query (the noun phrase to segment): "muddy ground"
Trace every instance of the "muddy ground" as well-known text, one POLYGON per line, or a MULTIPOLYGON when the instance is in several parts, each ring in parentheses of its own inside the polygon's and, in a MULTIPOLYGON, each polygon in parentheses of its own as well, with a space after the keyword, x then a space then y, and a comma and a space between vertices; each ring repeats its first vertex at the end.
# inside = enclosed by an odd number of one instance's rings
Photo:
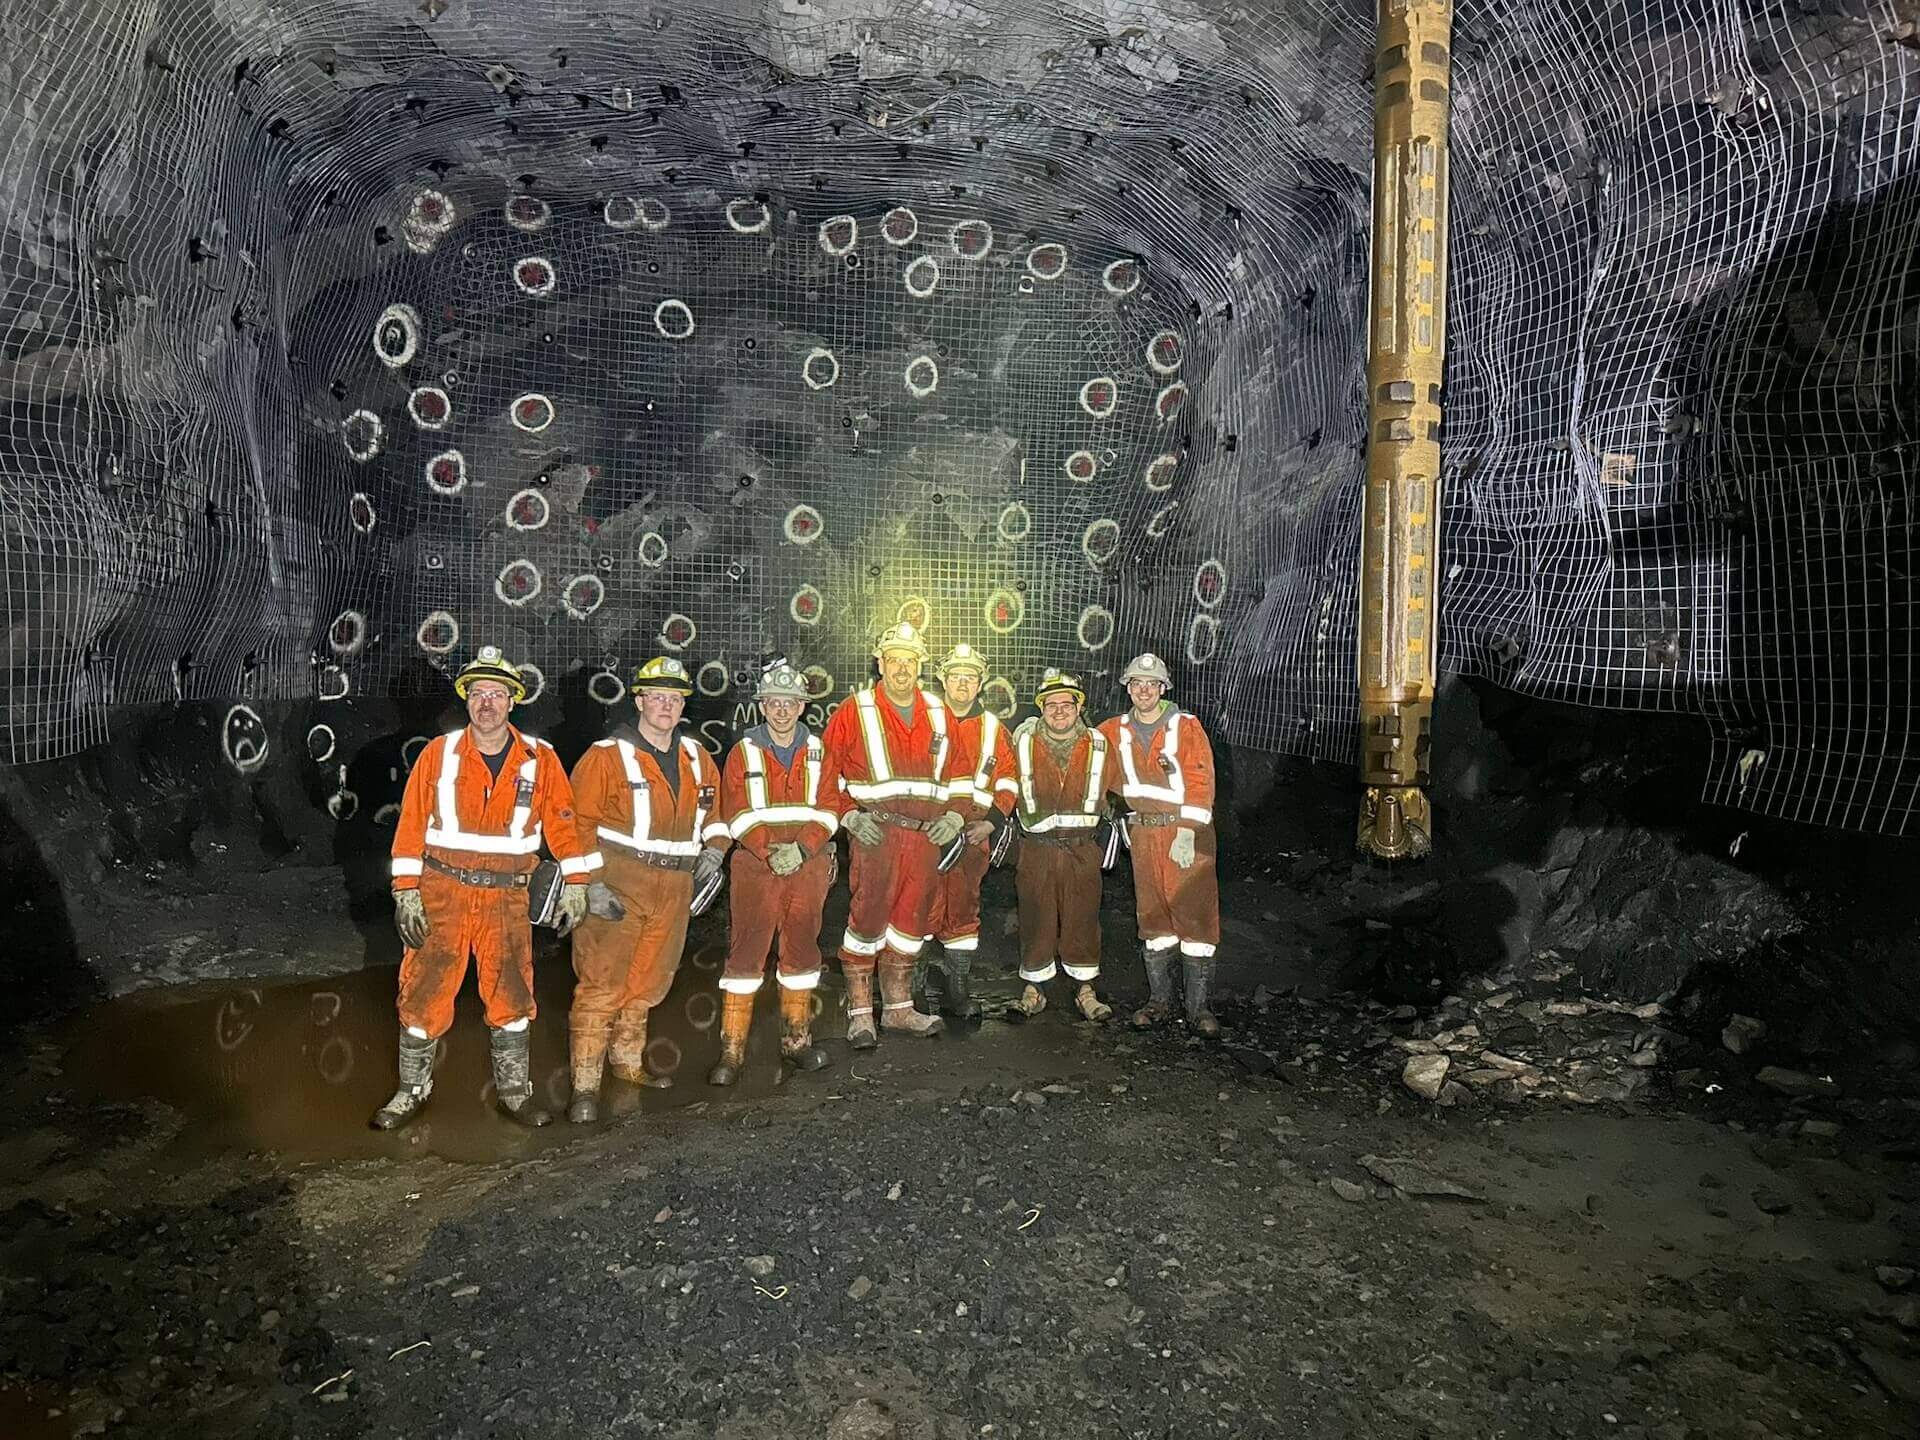
MULTIPOLYGON (((614 1117, 599 1130, 518 1131, 489 1110, 478 1003, 467 994, 427 1119, 396 1138, 363 1128, 391 1084, 392 971, 375 966, 330 979, 154 989, 24 1033, 6 1082, 0 1198, 0 1435, 788 1437, 1608 1436, 1621 1437, 1907 1436, 1920 1432, 1920 1320, 1907 1269, 1920 1259, 1920 1076, 1877 1070, 1839 1075, 1840 1094, 1788 1102, 1752 1084, 1755 1058, 1680 1039, 1641 1103, 1580 1106, 1543 1098, 1442 1109, 1406 1091, 1384 1059, 1383 1016, 1278 951, 1262 957, 1267 991, 1223 1007, 1230 1045, 1091 1026, 1055 1011, 849 1056, 834 988, 823 991, 833 1068, 780 1083, 769 988, 739 1090, 709 1089, 719 931, 697 933, 649 1058, 675 1087, 641 1095, 611 1081, 614 1117), (1472 1197, 1412 1195, 1440 1179, 1472 1197), (1679 1065, 1717 1078, 1676 1088, 1679 1065)), ((543 949, 536 1059, 551 1099, 564 1099, 565 957, 543 949)), ((1140 998, 1119 903, 1109 908, 1112 997, 1140 998)), ((1243 952, 1274 931, 1258 893, 1229 887, 1243 952)), ((993 931, 981 964, 998 1002, 1014 993, 1007 936, 993 931)))

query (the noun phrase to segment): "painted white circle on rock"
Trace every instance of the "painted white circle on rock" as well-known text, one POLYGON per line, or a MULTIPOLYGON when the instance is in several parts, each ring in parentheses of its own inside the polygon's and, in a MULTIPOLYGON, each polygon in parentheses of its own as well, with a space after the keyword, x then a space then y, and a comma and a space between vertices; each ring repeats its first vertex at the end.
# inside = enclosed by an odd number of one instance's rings
POLYGON ((655 309, 653 318, 657 330, 663 337, 673 340, 685 340, 692 336, 696 328, 693 313, 685 301, 677 298, 670 298, 660 302, 655 309))

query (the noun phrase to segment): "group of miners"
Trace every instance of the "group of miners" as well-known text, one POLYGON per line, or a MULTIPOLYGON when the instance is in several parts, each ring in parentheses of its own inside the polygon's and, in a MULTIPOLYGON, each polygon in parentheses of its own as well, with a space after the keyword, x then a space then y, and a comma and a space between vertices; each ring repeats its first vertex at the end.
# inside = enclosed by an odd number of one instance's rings
POLYGON ((679 726, 693 688, 687 667, 672 656, 648 660, 633 675, 634 713, 566 770, 551 745, 517 730, 509 715, 527 687, 500 650, 484 646, 454 682, 470 723, 425 745, 410 772, 391 852, 396 925, 405 947, 399 977, 399 1089, 371 1120, 381 1130, 407 1124, 431 1095, 435 1056, 471 958, 485 1010, 498 1105, 523 1125, 549 1123, 533 1095, 529 1028, 535 1013, 529 904, 538 909, 543 845, 561 881, 550 924, 571 939, 576 982, 570 1019, 571 1121, 596 1121, 605 1072, 637 1086, 667 1085, 646 1068, 648 1013, 669 994, 690 923, 730 878, 730 944, 720 984, 721 1055, 708 1080, 726 1086, 740 1077, 757 993, 775 946, 784 1061, 807 1071, 829 1063, 813 1036, 824 904, 838 872, 836 832, 848 833, 850 910, 838 953, 845 979, 849 1047, 873 1048, 882 1030, 925 1036, 943 1029, 941 1014, 977 1019, 969 972, 980 938, 980 892, 988 868, 1014 850, 1023 990, 1009 1014, 1033 1017, 1047 1006, 1046 984, 1064 969, 1078 1014, 1098 1023, 1113 1013, 1099 996, 1101 876, 1122 844, 1130 851, 1149 999, 1132 1021, 1144 1029, 1173 1017, 1175 958, 1184 972, 1186 1021, 1199 1034, 1219 1033, 1207 996, 1219 931, 1212 748, 1197 721, 1167 701, 1171 672, 1157 655, 1140 654, 1122 672, 1131 708, 1093 728, 1078 678, 1048 669, 1033 697, 1038 714, 1013 728, 979 704, 988 660, 963 643, 938 663, 939 690, 921 683, 930 652, 916 628, 903 622, 876 640, 877 680, 837 707, 818 736, 800 718, 813 698, 805 675, 784 661, 765 670, 755 696, 763 719, 734 744, 722 768, 679 726), (941 1001, 930 998, 937 945, 941 1001))

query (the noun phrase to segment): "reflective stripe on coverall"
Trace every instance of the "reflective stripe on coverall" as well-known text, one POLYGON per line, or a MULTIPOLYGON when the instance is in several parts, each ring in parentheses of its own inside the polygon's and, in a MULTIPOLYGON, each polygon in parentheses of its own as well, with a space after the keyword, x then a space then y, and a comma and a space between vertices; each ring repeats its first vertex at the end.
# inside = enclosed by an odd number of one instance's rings
MULTIPOLYGON (((1014 757, 1005 727, 992 712, 983 710, 963 718, 950 718, 949 727, 953 742, 952 777, 946 786, 951 807, 960 811, 969 823, 986 818, 995 809, 1008 816, 1015 805, 1014 757)), ((955 865, 945 874, 935 873, 928 933, 947 951, 978 950, 981 888, 990 865, 991 843, 985 841, 968 845, 955 865)))
POLYGON ((1124 714, 1100 724, 1119 760, 1111 787, 1137 816, 1168 817, 1168 823, 1130 826, 1129 833, 1140 939, 1149 950, 1178 949, 1190 959, 1213 957, 1221 935, 1216 871, 1217 842, 1212 820, 1216 781, 1211 748, 1201 726, 1191 714, 1170 708, 1148 751, 1141 749, 1124 714), (1183 872, 1168 856, 1177 829, 1183 826, 1195 834, 1195 861, 1183 872))
POLYGON ((577 826, 572 786, 553 747, 509 726, 508 755, 497 782, 466 728, 433 739, 422 750, 409 775, 391 850, 392 885, 395 890, 418 889, 430 928, 424 946, 403 951, 398 988, 399 1023, 415 1035, 436 1039, 452 1026, 456 998, 472 957, 489 1027, 498 1028, 530 1021, 536 1014, 527 890, 523 884, 501 888, 470 885, 426 865, 427 858, 468 870, 524 876, 535 868, 543 838, 571 884, 585 884, 602 863, 577 826))
POLYGON ((835 868, 831 839, 839 824, 836 807, 848 804, 821 739, 799 726, 801 743, 790 768, 781 765, 764 726, 754 728, 729 752, 721 781, 721 813, 736 844, 731 860, 730 941, 721 989, 750 995, 761 987, 770 948, 779 939, 778 981, 787 989, 814 989, 821 976, 820 927, 835 868), (799 870, 785 877, 775 875, 766 862, 771 847, 790 842, 799 844, 807 858, 799 870))
POLYGON ((1093 982, 1100 971, 1100 911, 1102 884, 1100 829, 1106 796, 1113 781, 1112 746, 1099 731, 1085 731, 1062 760, 1042 734, 1029 731, 1020 735, 1015 750, 1021 838, 1016 868, 1021 948, 1020 978, 1031 984, 1045 983, 1056 975, 1056 957, 1074 982, 1093 982))

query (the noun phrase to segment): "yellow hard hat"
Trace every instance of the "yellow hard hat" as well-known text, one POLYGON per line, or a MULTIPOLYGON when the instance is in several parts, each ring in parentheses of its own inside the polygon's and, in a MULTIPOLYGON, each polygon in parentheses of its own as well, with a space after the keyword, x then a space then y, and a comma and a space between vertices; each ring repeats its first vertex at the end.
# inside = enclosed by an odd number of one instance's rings
POLYGON ((636 669, 630 689, 635 694, 652 690, 671 691, 690 696, 694 687, 685 665, 676 658, 668 656, 650 659, 636 669))
POLYGON ((527 686, 517 667, 505 659, 501 650, 494 646, 483 646, 457 676, 454 683, 455 694, 464 700, 473 684, 482 680, 492 680, 504 685, 516 702, 525 699, 527 686))
POLYGON ((942 676, 957 671, 971 671, 984 679, 988 669, 988 661, 986 656, 965 642, 955 645, 939 663, 939 672, 942 676))
POLYGON ((1066 693, 1072 695, 1079 704, 1084 705, 1086 698, 1084 689, 1077 676, 1049 667, 1044 673, 1035 693, 1035 705, 1043 704, 1050 695, 1066 693))
POLYGON ((911 624, 903 622, 884 629, 875 642, 872 654, 877 658, 890 650, 908 650, 924 662, 928 653, 927 647, 918 630, 911 624))

